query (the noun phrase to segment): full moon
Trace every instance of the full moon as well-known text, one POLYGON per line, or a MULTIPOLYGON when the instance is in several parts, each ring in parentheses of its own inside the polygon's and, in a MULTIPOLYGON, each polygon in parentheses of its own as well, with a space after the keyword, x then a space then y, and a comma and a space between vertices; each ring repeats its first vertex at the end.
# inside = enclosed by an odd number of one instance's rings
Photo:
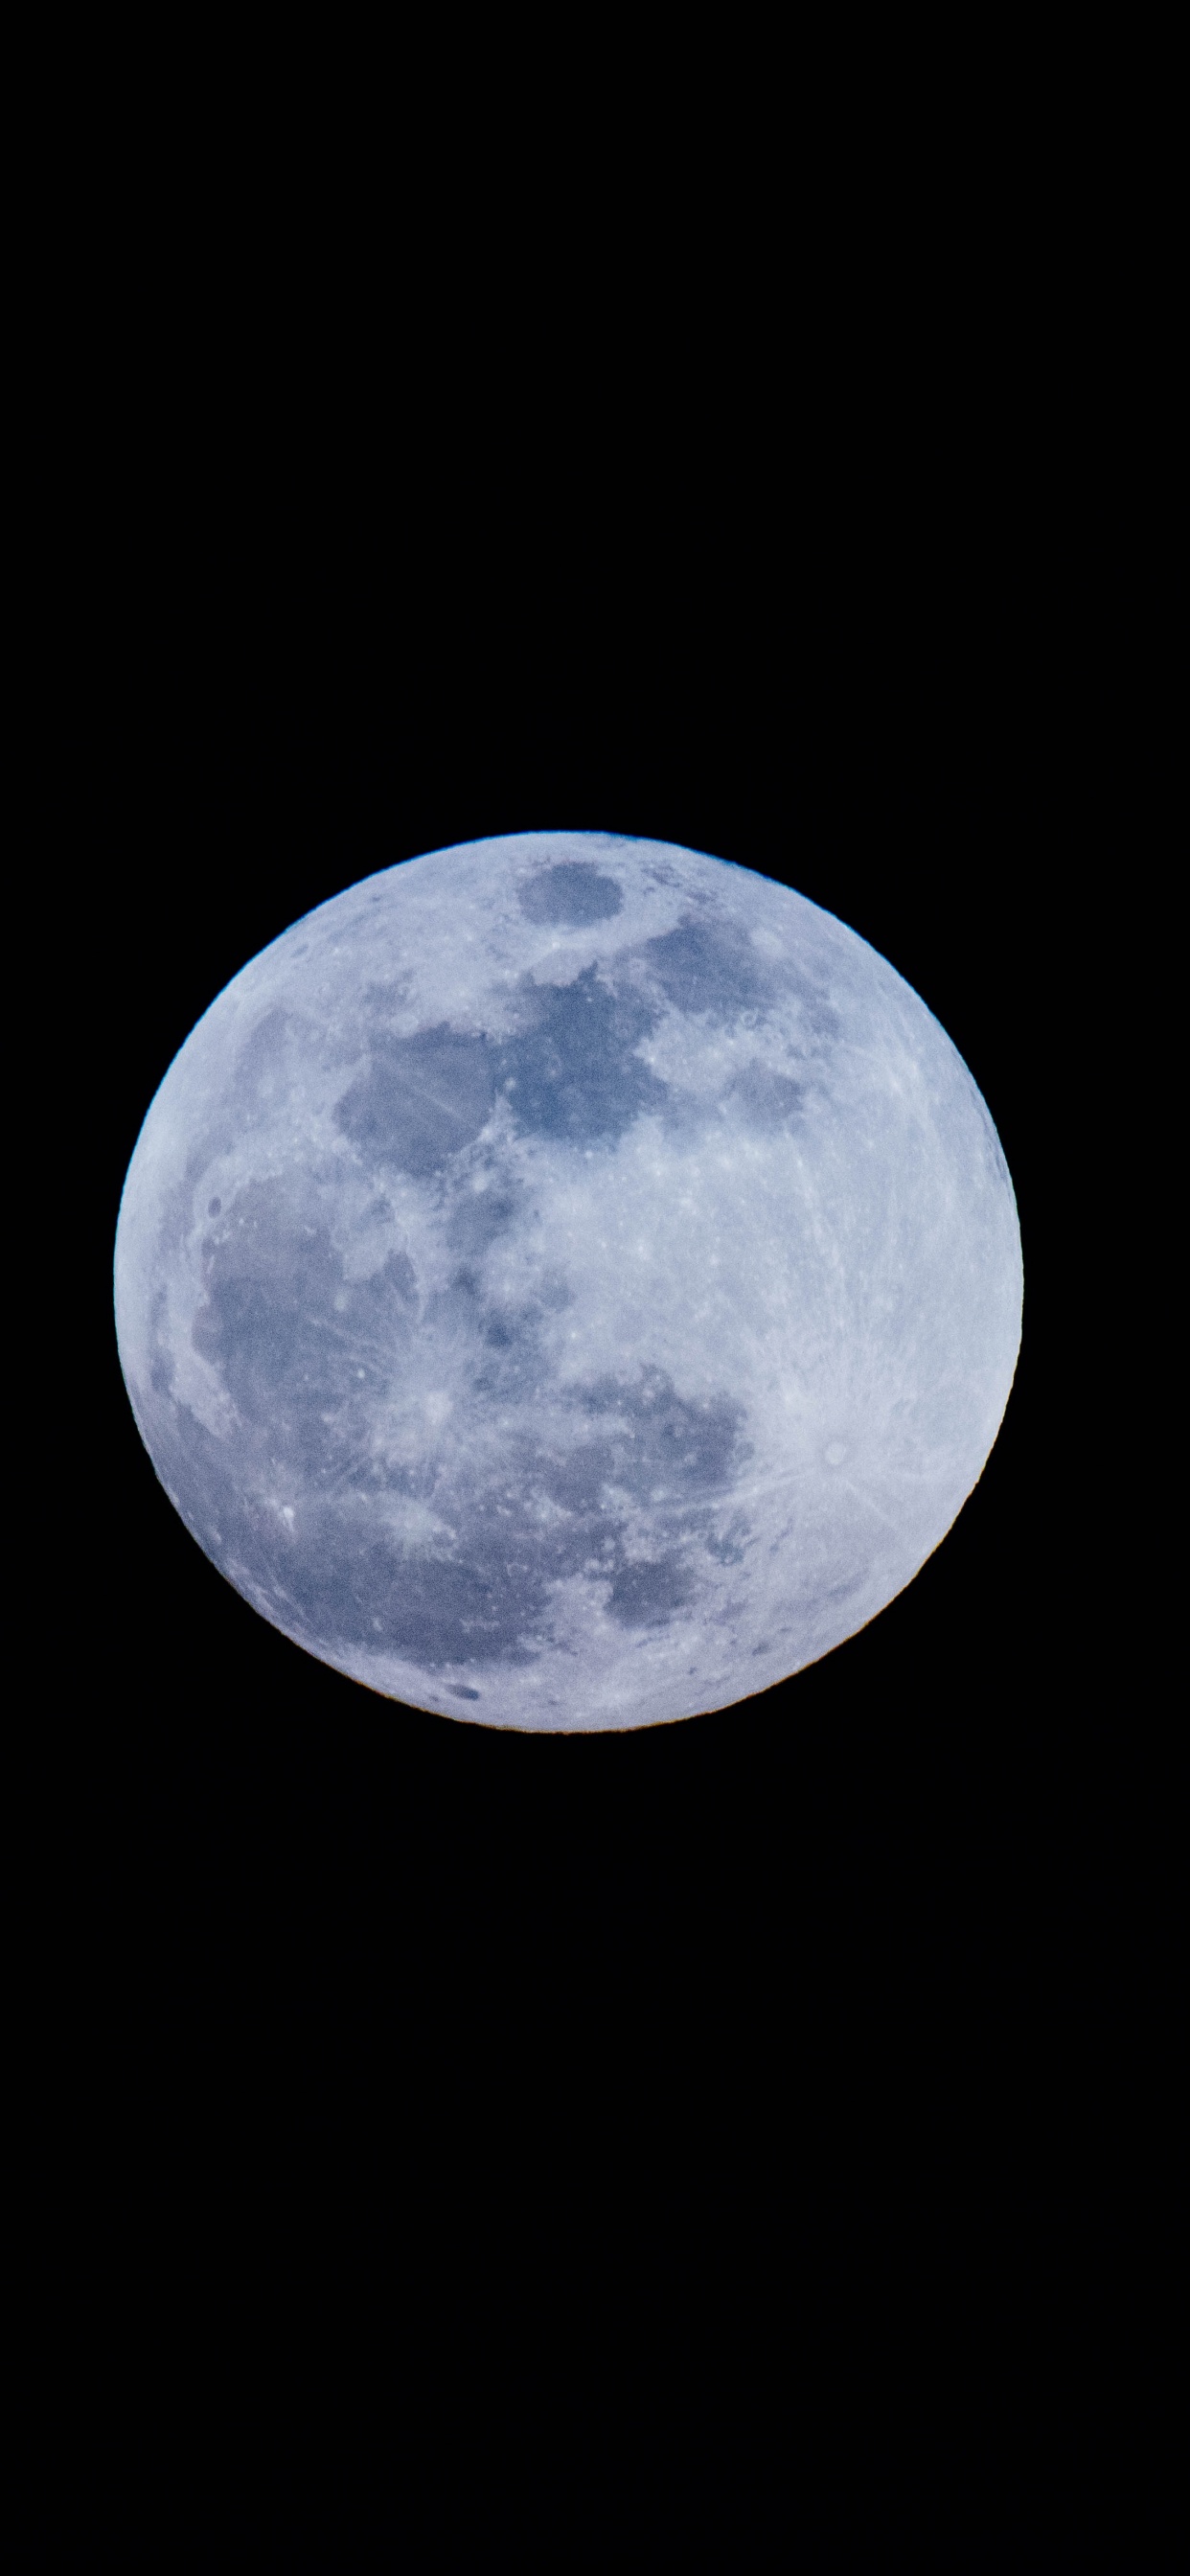
POLYGON ((944 1536, 982 1472, 1006 1407, 1020 1341, 1023 1272, 1013 1187, 988 1109, 945 1031, 892 967, 832 915, 753 871, 663 843, 600 834, 527 833, 434 852, 356 884, 297 923, 236 975, 186 1040, 149 1108, 126 1178, 115 1245, 119 1356, 137 1423, 162 1486, 203 1551, 264 1618, 313 1655, 378 1692, 444 1715, 530 1731, 629 1729, 727 1706, 798 1672, 863 1627, 906 1586, 944 1536))

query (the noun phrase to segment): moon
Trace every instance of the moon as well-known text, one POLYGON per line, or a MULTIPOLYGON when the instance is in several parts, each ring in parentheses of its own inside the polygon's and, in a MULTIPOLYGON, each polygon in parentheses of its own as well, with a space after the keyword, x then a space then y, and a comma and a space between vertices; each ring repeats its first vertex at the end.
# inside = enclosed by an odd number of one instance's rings
POLYGON ((896 970, 832 915, 753 871, 664 843, 595 833, 525 833, 434 852, 370 878, 316 909, 245 966, 192 1030, 150 1106, 124 1183, 115 1250, 115 1326, 130 1403, 159 1480, 202 1550, 261 1615, 311 1654, 377 1692, 452 1717, 530 1731, 628 1729, 732 1705, 807 1667, 864 1626, 913 1579, 977 1483, 1002 1421, 1019 1349, 1023 1270, 1014 1190, 990 1115, 953 1043, 896 970))

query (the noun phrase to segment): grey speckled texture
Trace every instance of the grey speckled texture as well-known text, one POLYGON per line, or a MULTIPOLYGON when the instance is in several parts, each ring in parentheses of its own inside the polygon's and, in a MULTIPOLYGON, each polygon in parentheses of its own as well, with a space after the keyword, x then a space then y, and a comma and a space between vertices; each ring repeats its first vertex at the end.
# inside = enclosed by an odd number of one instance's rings
POLYGON ((633 1727, 733 1702, 810 1663, 864 1624, 914 1576, 976 1483, 1001 1421, 1019 1346, 1022 1276, 1015 1198, 989 1113, 939 1024, 888 964, 834 918, 761 876, 664 843, 542 832, 434 853, 361 883, 298 923, 236 976, 190 1035, 152 1103, 127 1176, 115 1249, 118 1346, 136 1418, 163 1485, 205 1552, 263 1615, 313 1653, 378 1690, 444 1713, 533 1729, 633 1727))

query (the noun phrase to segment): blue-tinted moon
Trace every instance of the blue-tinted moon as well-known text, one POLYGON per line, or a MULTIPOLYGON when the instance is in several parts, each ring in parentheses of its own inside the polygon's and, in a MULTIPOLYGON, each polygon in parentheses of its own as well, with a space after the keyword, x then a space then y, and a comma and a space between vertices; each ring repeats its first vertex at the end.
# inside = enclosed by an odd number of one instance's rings
POLYGON ((295 925, 235 977, 188 1038, 151 1105, 126 1179, 116 1243, 116 1325, 128 1394, 158 1477, 201 1548, 264 1617, 311 1653, 375 1690, 441 1713, 536 1730, 631 1728, 730 1704, 810 1664, 864 1625, 914 1577, 976 1484, 1001 1422, 1019 1347, 1023 1273, 1013 1188, 987 1107, 945 1032, 892 967, 831 915, 759 875, 674 846, 602 835, 533 833, 436 852, 364 881, 295 925))

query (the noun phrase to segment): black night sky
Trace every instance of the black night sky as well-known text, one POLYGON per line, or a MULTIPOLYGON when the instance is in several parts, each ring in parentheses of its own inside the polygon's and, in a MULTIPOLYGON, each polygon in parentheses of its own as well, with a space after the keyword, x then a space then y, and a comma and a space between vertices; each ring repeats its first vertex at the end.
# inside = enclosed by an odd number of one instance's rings
POLYGON ((659 441, 627 512, 595 480, 552 505, 470 466, 462 430, 451 465, 389 497, 373 456, 363 499, 309 514, 308 464, 263 444, 239 475, 155 483, 126 548, 95 512, 66 694, 72 797, 95 862, 73 1366, 86 1436, 86 1607, 50 1638, 31 1813, 39 1868, 32 1940, 51 2008, 44 2095, 71 2314, 66 2404, 116 2374, 126 2434, 85 2472, 111 2527, 138 2534, 140 2441, 151 2454, 159 2565, 366 2567, 892 2565, 882 2535, 926 2526, 936 2454, 982 2503, 951 2568, 1050 2565, 1029 2500, 1069 2339, 1103 2328, 1080 2249, 1099 2203, 1081 2142, 1126 2009, 1123 1901, 1140 1829, 1108 1697, 1077 1679, 1069 1646, 1093 1587, 1068 1539, 1069 1104, 1051 998, 1071 871, 1060 694, 1051 650, 1062 570, 1028 548, 1018 486, 938 484, 928 458, 867 488, 844 456, 788 487, 771 456, 707 513, 703 458, 674 480, 659 441), (370 871, 461 839, 547 826, 654 835, 768 872, 841 917, 895 965, 948 1030, 990 1106, 1017 1190, 1025 1258, 1024 1343, 1005 1423, 978 1489, 919 1579, 866 1630, 792 1683, 718 1715, 622 1736, 523 1737, 450 1722, 375 1699, 272 1632, 202 1556, 159 1489, 122 1392, 109 1275, 121 1181, 151 1096, 196 1019, 236 969, 299 915, 370 871), (809 2376, 831 2428, 863 2422, 836 2510, 869 2553, 799 2557, 795 2429, 809 2376), (447 2429, 448 2472, 428 2505, 420 2453, 447 2429), (893 2438, 894 2388, 915 2428, 893 2438))

